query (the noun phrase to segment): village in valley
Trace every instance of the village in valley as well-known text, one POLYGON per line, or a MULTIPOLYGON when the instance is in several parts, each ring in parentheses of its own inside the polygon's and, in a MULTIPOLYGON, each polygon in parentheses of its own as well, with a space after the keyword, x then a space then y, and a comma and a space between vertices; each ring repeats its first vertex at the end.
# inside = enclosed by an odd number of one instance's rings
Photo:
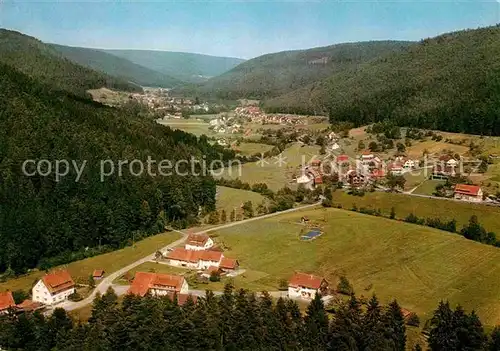
MULTIPOLYGON (((128 294, 139 296, 163 296, 182 305, 189 301, 195 303, 209 290, 220 296, 226 284, 256 292, 267 291, 272 298, 294 299, 304 308, 318 294, 329 309, 356 291, 361 290, 361 299, 376 292, 384 300, 394 294, 385 281, 400 273, 389 271, 388 277, 377 274, 368 277, 363 271, 364 258, 355 259, 356 267, 343 252, 345 246, 355 258, 364 250, 351 240, 353 222, 366 241, 386 240, 375 229, 379 225, 377 217, 422 226, 418 231, 435 235, 434 228, 455 232, 466 227, 472 212, 492 230, 496 229, 496 209, 500 204, 500 178, 497 155, 500 151, 494 139, 411 128, 402 128, 383 122, 356 128, 348 123, 331 124, 326 117, 265 113, 256 101, 241 100, 236 107, 206 103, 195 99, 171 97, 166 89, 151 89, 142 94, 124 96, 121 104, 138 103, 159 124, 206 137, 213 144, 234 152, 241 165, 240 174, 228 168, 217 176, 216 211, 200 214, 200 228, 181 231, 166 228, 165 238, 151 244, 146 243, 150 238, 133 245, 128 254, 118 251, 106 255, 122 258, 124 264, 111 267, 108 258, 94 257, 43 272, 35 272, 36 282, 28 288, 27 278, 19 278, 18 289, 7 289, 0 293, 0 313, 34 311, 50 314, 57 307, 65 308, 77 318, 87 319, 95 295, 111 288, 120 298, 128 294), (139 260, 141 253, 148 259, 136 261, 130 269, 122 268, 131 262, 130 253, 139 260), (328 257, 328 263, 318 268, 320 257, 328 257)), ((411 296, 401 301, 403 314, 409 326, 416 325, 415 320, 430 313, 427 307, 413 304, 411 296)), ((404 278, 400 285, 406 289, 416 289, 415 282, 404 278)), ((393 267, 406 258, 395 255, 393 267)), ((434 302, 435 296, 429 293, 426 299, 434 302)), ((425 270, 434 268, 419 261, 425 270)), ((382 272, 386 268, 372 261, 382 272)), ((404 232, 411 232, 413 228, 403 227, 404 232)))

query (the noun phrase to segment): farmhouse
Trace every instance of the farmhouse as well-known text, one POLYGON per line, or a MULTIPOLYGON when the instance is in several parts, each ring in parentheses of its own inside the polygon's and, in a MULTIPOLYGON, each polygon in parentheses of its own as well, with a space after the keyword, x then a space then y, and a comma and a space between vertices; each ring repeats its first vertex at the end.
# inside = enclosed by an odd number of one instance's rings
POLYGON ((475 202, 481 202, 483 199, 483 192, 480 186, 462 184, 458 184, 455 186, 454 193, 454 198, 458 200, 468 201, 475 202))
POLYGON ((364 165, 367 165, 375 160, 375 157, 373 153, 369 151, 364 151, 361 155, 361 160, 364 165))
POLYGON ((213 247, 214 243, 212 239, 206 234, 190 234, 187 239, 185 246, 186 251, 187 250, 196 250, 194 251, 202 250, 206 250, 212 247, 213 247))
POLYGON ((33 301, 42 303, 48 305, 52 305, 64 301, 75 292, 75 284, 67 270, 59 270, 45 275, 45 276, 36 283, 32 290, 33 301))
POLYGON ((169 294, 187 294, 189 289, 188 283, 183 276, 165 274, 161 274, 145 272, 137 272, 134 278, 131 286, 128 291, 129 294, 144 296, 149 293, 154 296, 164 296, 169 294))
POLYGON ((225 270, 233 270, 238 268, 238 262, 225 257, 222 252, 211 250, 200 250, 196 251, 192 250, 187 250, 183 248, 176 248, 168 253, 167 258, 171 265, 197 269, 206 269, 212 266, 215 267, 219 267, 225 270))
POLYGON ((103 278, 105 273, 105 271, 103 270, 98 269, 93 271, 93 275, 92 276, 94 280, 99 280, 103 278))
POLYGON ((399 175, 403 174, 403 167, 400 163, 396 162, 394 162, 388 166, 389 170, 389 172, 393 175, 399 175))
POLYGON ((15 306, 15 303, 11 292, 9 291, 5 291, 7 292, 0 292, 0 315, 6 313, 9 309, 10 308, 15 306))
POLYGON ((328 283, 325 279, 311 274, 301 273, 296 272, 292 277, 289 282, 288 287, 288 294, 290 298, 313 299, 317 293, 321 294, 325 294, 328 288, 328 283))

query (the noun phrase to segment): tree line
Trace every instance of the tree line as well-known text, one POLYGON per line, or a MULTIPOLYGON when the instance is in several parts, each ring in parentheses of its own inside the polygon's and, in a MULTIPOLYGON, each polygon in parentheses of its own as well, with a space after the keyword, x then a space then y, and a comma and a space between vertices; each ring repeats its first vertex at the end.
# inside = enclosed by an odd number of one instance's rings
MULTIPOLYGON (((400 306, 396 300, 387 305, 382 305, 375 295, 368 299, 361 299, 352 294, 347 298, 326 307, 318 293, 302 314, 296 301, 280 298, 275 301, 266 291, 258 295, 242 289, 236 291, 228 283, 219 297, 209 290, 204 297, 198 297, 196 303, 190 296, 181 307, 176 298, 126 295, 121 304, 112 289, 95 298, 89 322, 75 321, 67 315, 64 309, 57 308, 48 317, 38 312, 0 315, 0 347, 19 350, 233 350, 376 350, 405 351, 408 343, 406 322, 400 306)), ((447 302, 441 302, 424 328, 430 350, 436 351, 471 350, 500 350, 500 328, 495 328, 488 336, 474 311, 467 313, 459 305, 453 310, 447 302)), ((416 344, 414 350, 421 350, 423 346, 416 344)))

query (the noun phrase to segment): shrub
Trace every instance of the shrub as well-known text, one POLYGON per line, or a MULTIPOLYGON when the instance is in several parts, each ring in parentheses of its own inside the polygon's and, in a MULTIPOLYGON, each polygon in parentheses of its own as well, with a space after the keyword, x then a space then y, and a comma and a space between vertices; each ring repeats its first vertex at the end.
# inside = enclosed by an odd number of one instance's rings
POLYGON ((354 293, 353 288, 349 281, 345 276, 341 276, 339 282, 337 286, 337 292, 341 294, 350 295, 354 293))
POLYGON ((287 290, 288 288, 288 281, 285 279, 280 279, 279 284, 279 290, 287 290))
POLYGON ((72 301, 73 302, 81 301, 83 299, 81 295, 77 292, 75 291, 74 293, 68 296, 68 300, 72 301))
POLYGON ((210 276, 209 280, 212 282, 219 282, 220 280, 220 272, 218 271, 212 271, 210 275, 210 276))

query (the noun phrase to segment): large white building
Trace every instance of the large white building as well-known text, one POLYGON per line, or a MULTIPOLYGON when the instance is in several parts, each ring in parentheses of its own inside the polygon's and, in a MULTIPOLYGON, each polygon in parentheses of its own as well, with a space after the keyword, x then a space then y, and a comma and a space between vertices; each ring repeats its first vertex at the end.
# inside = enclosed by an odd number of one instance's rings
POLYGON ((42 303, 48 305, 56 304, 64 301, 75 292, 75 284, 70 275, 66 270, 59 270, 47 274, 35 284, 32 290, 33 301, 42 303))
POLYGON ((204 234, 190 234, 187 239, 185 246, 186 251, 187 250, 196 250, 194 251, 203 250, 207 250, 213 247, 214 243, 213 241, 208 235, 204 234))
POLYGON ((128 293, 140 296, 144 296, 149 293, 154 296, 163 296, 171 294, 188 294, 189 288, 187 281, 183 276, 166 274, 161 274, 145 272, 137 272, 134 278, 128 293))
POLYGON ((311 274, 301 273, 295 273, 293 277, 290 280, 288 286, 288 294, 289 298, 296 299, 307 299, 305 300, 313 299, 317 293, 321 294, 321 295, 325 294, 328 288, 328 283, 324 278, 318 277, 311 274))
POLYGON ((234 270, 238 268, 239 264, 237 260, 225 257, 222 252, 211 250, 187 250, 183 248, 176 248, 168 253, 167 258, 171 265, 204 270, 210 267, 216 267, 226 271, 234 270))

